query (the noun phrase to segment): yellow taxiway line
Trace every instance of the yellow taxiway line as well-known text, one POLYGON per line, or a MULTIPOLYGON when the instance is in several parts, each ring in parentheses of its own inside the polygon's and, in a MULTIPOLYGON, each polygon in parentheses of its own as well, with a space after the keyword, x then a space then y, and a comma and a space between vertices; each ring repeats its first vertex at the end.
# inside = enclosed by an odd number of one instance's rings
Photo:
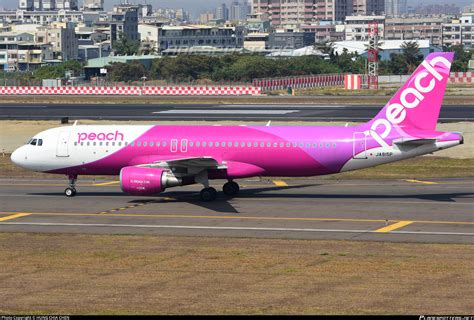
MULTIPOLYGON (((0 212, 0 215, 10 215, 14 214, 56 216, 97 216, 102 217, 106 216, 111 217, 125 217, 148 218, 163 218, 202 219, 213 219, 236 220, 263 220, 286 221, 320 221, 343 222, 373 222, 375 223, 386 222, 386 220, 380 219, 369 219, 347 218, 322 218, 300 217, 270 217, 248 216, 234 216, 202 215, 156 214, 150 214, 136 213, 138 214, 124 213, 98 214, 96 213, 68 213, 36 212, 21 213, 9 212, 0 212)), ((431 224, 445 224, 468 225, 474 225, 474 221, 453 221, 419 220, 405 221, 407 220, 389 220, 395 223, 381 229, 383 229, 391 227, 393 230, 412 223, 431 224), (404 225, 399 224, 404 222, 404 225)))
POLYGON ((5 221, 14 219, 22 217, 32 215, 28 213, 18 213, 16 214, 11 215, 4 217, 0 217, 0 221, 5 221))
POLYGON ((437 182, 425 181, 410 179, 408 180, 404 180, 407 182, 417 183, 429 185, 433 185, 438 184, 437 182))
POLYGON ((379 229, 375 230, 375 232, 384 233, 386 233, 403 227, 411 224, 415 222, 413 221, 400 221, 395 223, 379 229))
POLYGON ((118 184, 121 182, 119 181, 113 181, 109 182, 97 183, 92 184, 92 186, 104 186, 118 184))
POLYGON ((289 185, 285 182, 286 181, 279 180, 274 180, 272 181, 274 185, 280 187, 285 187, 289 185))

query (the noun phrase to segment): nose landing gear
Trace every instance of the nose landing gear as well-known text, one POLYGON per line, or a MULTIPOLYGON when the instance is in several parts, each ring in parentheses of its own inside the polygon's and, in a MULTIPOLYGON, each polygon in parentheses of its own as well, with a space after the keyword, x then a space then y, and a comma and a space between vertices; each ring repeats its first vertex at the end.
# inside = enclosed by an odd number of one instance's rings
POLYGON ((64 193, 66 196, 67 197, 74 197, 76 194, 75 184, 77 180, 77 175, 70 175, 68 176, 69 182, 69 187, 65 189, 64 193))

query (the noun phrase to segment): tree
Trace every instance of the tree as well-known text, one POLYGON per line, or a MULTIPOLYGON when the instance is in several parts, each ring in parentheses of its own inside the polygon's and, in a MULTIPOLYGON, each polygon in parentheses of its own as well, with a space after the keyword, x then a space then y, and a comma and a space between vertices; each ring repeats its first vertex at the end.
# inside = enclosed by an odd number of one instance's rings
POLYGON ((409 42, 404 42, 401 46, 402 50, 403 48, 403 53, 402 53, 406 67, 407 73, 411 74, 423 60, 423 54, 420 53, 419 46, 417 42, 413 41, 407 41, 409 42))
POLYGON ((108 74, 112 81, 136 81, 140 80, 143 76, 148 76, 147 72, 145 68, 139 61, 134 61, 130 63, 113 63, 107 67, 108 71, 108 74))
POLYGON ((464 48, 465 47, 461 44, 457 45, 455 45, 443 47, 444 51, 450 51, 454 52, 454 60, 452 64, 451 70, 455 72, 464 72, 468 71, 468 65, 469 61, 474 53, 474 47, 469 50, 464 48))
POLYGON ((130 39, 128 37, 125 33, 121 32, 119 35, 119 40, 113 42, 112 46, 114 51, 117 55, 133 55, 138 54, 139 49, 140 45, 138 41, 133 41, 130 39))

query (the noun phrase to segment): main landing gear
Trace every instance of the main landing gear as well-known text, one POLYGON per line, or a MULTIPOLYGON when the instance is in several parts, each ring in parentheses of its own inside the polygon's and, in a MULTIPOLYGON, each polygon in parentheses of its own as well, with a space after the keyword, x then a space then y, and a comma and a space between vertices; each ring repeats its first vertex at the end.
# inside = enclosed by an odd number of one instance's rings
POLYGON ((233 181, 229 181, 223 185, 223 190, 224 194, 229 195, 227 196, 232 196, 236 195, 239 191, 240 189, 239 185, 235 182, 233 181))
MULTIPOLYGON (((215 188, 211 187, 207 187, 203 189, 202 189, 200 193, 200 196, 201 200, 208 202, 213 201, 217 198, 217 192, 215 188)), ((240 189, 238 184, 236 182, 230 181, 226 183, 225 183, 223 187, 223 192, 228 196, 234 196, 238 193, 240 189)))
POLYGON ((67 197, 74 197, 76 194, 75 184, 77 180, 77 175, 70 175, 68 176, 69 182, 69 187, 65 189, 64 193, 66 196, 67 197))
MULTIPOLYGON (((207 202, 214 201, 217 197, 217 192, 215 188, 211 187, 210 188, 207 172, 205 169, 195 176, 195 182, 200 183, 205 187, 200 191, 200 196, 201 200, 207 202)), ((232 196, 236 195, 239 191, 239 186, 236 182, 232 181, 228 181, 228 182, 224 184, 223 189, 224 194, 228 196, 232 196)))

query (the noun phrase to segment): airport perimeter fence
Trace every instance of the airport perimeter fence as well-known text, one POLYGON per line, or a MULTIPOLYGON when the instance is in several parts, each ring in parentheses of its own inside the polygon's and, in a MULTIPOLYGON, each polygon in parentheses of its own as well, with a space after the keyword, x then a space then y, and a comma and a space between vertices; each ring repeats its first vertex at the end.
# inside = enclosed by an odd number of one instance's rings
POLYGON ((285 90, 290 87, 294 89, 311 88, 323 87, 342 86, 344 85, 344 74, 324 74, 322 75, 312 75, 298 76, 275 78, 266 78, 254 79, 252 83, 254 87, 260 87, 262 90, 262 92, 266 92, 278 90, 285 90))
POLYGON ((29 87, 25 86, 19 87, 0 87, 0 95, 105 95, 128 96, 231 96, 254 95, 260 95, 261 91, 260 88, 245 86, 228 87, 214 86, 204 86, 186 87, 182 86, 176 87, 129 86, 109 87, 84 87, 80 86, 76 87, 67 86, 55 87, 49 87, 35 86, 29 87))

